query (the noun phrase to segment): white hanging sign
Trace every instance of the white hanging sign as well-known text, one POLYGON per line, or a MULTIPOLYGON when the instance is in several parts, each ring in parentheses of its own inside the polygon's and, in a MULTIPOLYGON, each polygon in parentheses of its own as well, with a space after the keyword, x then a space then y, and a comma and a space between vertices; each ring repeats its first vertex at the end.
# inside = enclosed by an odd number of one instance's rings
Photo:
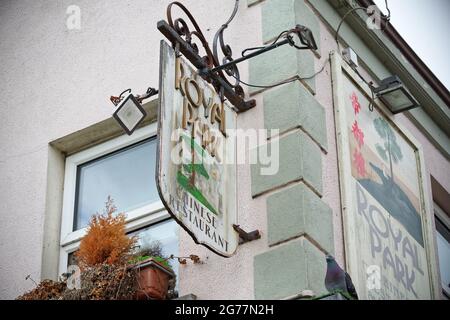
POLYGON ((232 225, 237 223, 236 151, 236 138, 234 134, 226 134, 236 130, 236 114, 228 103, 223 103, 212 86, 199 76, 193 67, 181 57, 175 57, 175 51, 165 42, 161 40, 158 136, 158 161, 156 178, 160 196, 170 214, 192 237, 196 243, 202 244, 218 254, 227 257, 232 256, 237 247, 239 238, 232 225))

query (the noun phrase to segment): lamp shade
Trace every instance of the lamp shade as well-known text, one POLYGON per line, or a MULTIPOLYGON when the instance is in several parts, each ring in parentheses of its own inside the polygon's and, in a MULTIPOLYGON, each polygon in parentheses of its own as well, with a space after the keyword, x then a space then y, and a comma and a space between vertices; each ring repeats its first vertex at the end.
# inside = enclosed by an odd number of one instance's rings
POLYGON ((388 107, 393 114, 396 114, 419 106, 417 102, 411 94, 405 88, 400 80, 397 76, 391 76, 391 77, 384 79, 379 87, 374 89, 374 93, 376 93, 377 97, 388 107))
POLYGON ((113 116, 118 122, 128 135, 131 135, 137 127, 142 121, 145 117, 146 113, 137 99, 131 93, 126 97, 124 98, 114 113, 113 116))

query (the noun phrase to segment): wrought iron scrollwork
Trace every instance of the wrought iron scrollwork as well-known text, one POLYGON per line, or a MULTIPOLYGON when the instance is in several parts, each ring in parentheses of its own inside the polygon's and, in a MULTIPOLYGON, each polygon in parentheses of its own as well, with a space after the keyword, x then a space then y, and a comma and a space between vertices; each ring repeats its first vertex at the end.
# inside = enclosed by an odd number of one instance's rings
MULTIPOLYGON (((217 32, 214 37, 213 44, 213 53, 215 60, 217 63, 216 67, 219 66, 219 62, 220 60, 218 52, 218 44, 220 44, 220 48, 222 52, 223 56, 222 61, 222 65, 233 61, 232 54, 232 50, 230 46, 224 42, 223 34, 226 28, 227 29, 229 24, 234 18, 237 12, 239 4, 239 0, 235 0, 235 4, 234 9, 230 17, 221 27, 217 32)), ((223 73, 222 71, 218 71, 220 76, 232 87, 239 96, 244 97, 244 92, 240 84, 240 76, 238 68, 236 64, 231 64, 226 68, 224 69, 225 73, 229 76, 233 77, 236 80, 234 84, 230 83, 223 73)))
POLYGON ((234 8, 232 13, 228 20, 222 25, 214 36, 213 45, 213 50, 210 49, 209 45, 195 20, 191 14, 181 3, 177 1, 170 3, 167 9, 167 14, 168 22, 164 21, 158 21, 157 27, 165 37, 171 41, 177 53, 181 53, 199 70, 199 75, 212 84, 218 93, 223 101, 227 98, 239 113, 253 108, 256 104, 255 99, 244 101, 244 92, 240 84, 241 83, 249 86, 263 88, 270 88, 301 79, 299 76, 288 81, 283 81, 269 85, 254 85, 248 84, 240 80, 240 76, 237 64, 243 61, 277 48, 287 44, 299 50, 317 50, 317 46, 312 33, 310 29, 301 25, 297 25, 292 29, 282 31, 273 43, 264 46, 244 49, 240 57, 233 59, 231 47, 225 43, 223 34, 236 15, 239 4, 239 0, 235 0, 234 8), (174 6, 178 7, 185 13, 195 30, 191 31, 186 21, 181 18, 173 20, 172 13, 172 9, 174 6), (203 57, 199 55, 199 47, 195 44, 194 37, 200 41, 206 53, 203 57), (303 46, 297 45, 294 39, 296 35, 303 46), (220 47, 222 59, 219 56, 219 46, 220 47), (231 77, 235 79, 230 81, 231 77))
MULTIPOLYGON (((195 42, 195 38, 199 40, 206 54, 202 58, 209 69, 220 66, 220 62, 225 63, 233 61, 231 47, 224 42, 223 33, 235 16, 238 10, 239 0, 235 0, 235 4, 234 9, 229 19, 221 27, 214 36, 213 45, 213 52, 211 49, 194 17, 192 15, 184 5, 177 1, 170 3, 167 8, 167 17, 169 26, 173 28, 181 38, 183 38, 196 54, 199 54, 199 47, 195 42), (194 28, 194 30, 190 30, 187 22, 182 18, 177 18, 174 20, 172 12, 174 6, 175 6, 181 9, 187 17, 194 28), (223 56, 222 60, 219 58, 218 47, 219 43, 223 56)), ((235 94, 243 98, 245 93, 239 83, 240 78, 239 71, 236 65, 232 65, 223 70, 219 70, 215 72, 217 76, 221 78, 224 82, 234 90, 235 94), (225 74, 236 79, 234 80, 236 81, 230 82, 225 74)), ((224 95, 223 88, 216 83, 212 82, 223 99, 224 99, 224 95)))
POLYGON ((202 57, 207 66, 212 68, 215 64, 214 58, 208 43, 205 38, 201 30, 196 21, 186 7, 178 1, 174 1, 168 5, 167 10, 167 17, 169 25, 177 32, 179 36, 183 38, 190 47, 199 55, 199 49, 193 37, 197 38, 201 43, 207 55, 202 57), (193 26, 195 30, 191 31, 188 25, 184 19, 180 18, 173 20, 172 14, 172 10, 173 6, 179 7, 186 15, 193 26))

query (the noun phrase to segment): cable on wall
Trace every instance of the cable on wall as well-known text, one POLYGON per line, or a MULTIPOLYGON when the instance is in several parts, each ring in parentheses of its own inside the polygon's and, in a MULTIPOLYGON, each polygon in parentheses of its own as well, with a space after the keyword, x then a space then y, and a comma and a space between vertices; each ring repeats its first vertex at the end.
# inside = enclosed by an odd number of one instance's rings
POLYGON ((268 89, 272 88, 285 84, 297 81, 308 80, 314 78, 324 70, 326 65, 330 58, 326 58, 322 66, 318 71, 311 75, 306 77, 300 77, 298 74, 291 78, 286 80, 281 81, 271 85, 260 85, 250 84, 243 81, 235 77, 236 81, 237 80, 244 85, 251 87, 268 89))
MULTIPOLYGON (((342 56, 341 52, 338 37, 339 39, 339 31, 343 23, 349 14, 350 14, 358 10, 363 10, 367 12, 367 8, 361 7, 356 7, 349 10, 344 14, 339 23, 335 33, 335 41, 337 46, 338 52, 339 55, 342 56)), ((366 84, 367 84, 370 89, 371 93, 371 98, 369 102, 369 106, 368 107, 371 112, 373 111, 374 93, 374 88, 373 83, 372 81, 368 81, 361 75, 357 69, 357 66, 351 66, 351 67, 362 81, 366 84)), ((391 12, 388 6, 388 2, 389 1, 385 0, 385 5, 388 15, 383 17, 387 23, 390 20, 391 16, 391 12)))

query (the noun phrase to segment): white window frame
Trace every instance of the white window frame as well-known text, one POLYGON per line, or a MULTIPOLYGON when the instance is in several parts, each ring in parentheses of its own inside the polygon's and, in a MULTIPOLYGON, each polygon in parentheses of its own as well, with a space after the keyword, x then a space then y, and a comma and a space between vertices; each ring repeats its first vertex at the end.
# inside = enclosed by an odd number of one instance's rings
MULTIPOLYGON (((443 223, 446 228, 450 229, 450 218, 439 205, 435 202, 434 203, 434 213, 437 218, 443 223)), ((449 289, 445 288, 442 287, 442 282, 439 283, 439 284, 444 295, 445 295, 446 299, 449 299, 450 295, 449 289)), ((439 232, 436 227, 436 237, 439 232)), ((439 251, 438 254, 439 256, 439 251)))
POLYGON ((441 221, 446 227, 450 229, 450 218, 439 205, 435 202, 434 203, 434 213, 441 221))
MULTIPOLYGON (((80 242, 86 233, 88 227, 73 231, 76 189, 77 167, 82 164, 144 140, 156 136, 157 132, 157 124, 153 123, 135 131, 131 136, 123 135, 100 144, 72 155, 66 158, 62 213, 60 239, 60 253, 58 273, 60 274, 67 271, 68 255, 79 248, 80 242)), ((126 218, 126 232, 130 232, 156 223, 171 217, 160 200, 154 202, 133 210, 125 212, 126 218)))

